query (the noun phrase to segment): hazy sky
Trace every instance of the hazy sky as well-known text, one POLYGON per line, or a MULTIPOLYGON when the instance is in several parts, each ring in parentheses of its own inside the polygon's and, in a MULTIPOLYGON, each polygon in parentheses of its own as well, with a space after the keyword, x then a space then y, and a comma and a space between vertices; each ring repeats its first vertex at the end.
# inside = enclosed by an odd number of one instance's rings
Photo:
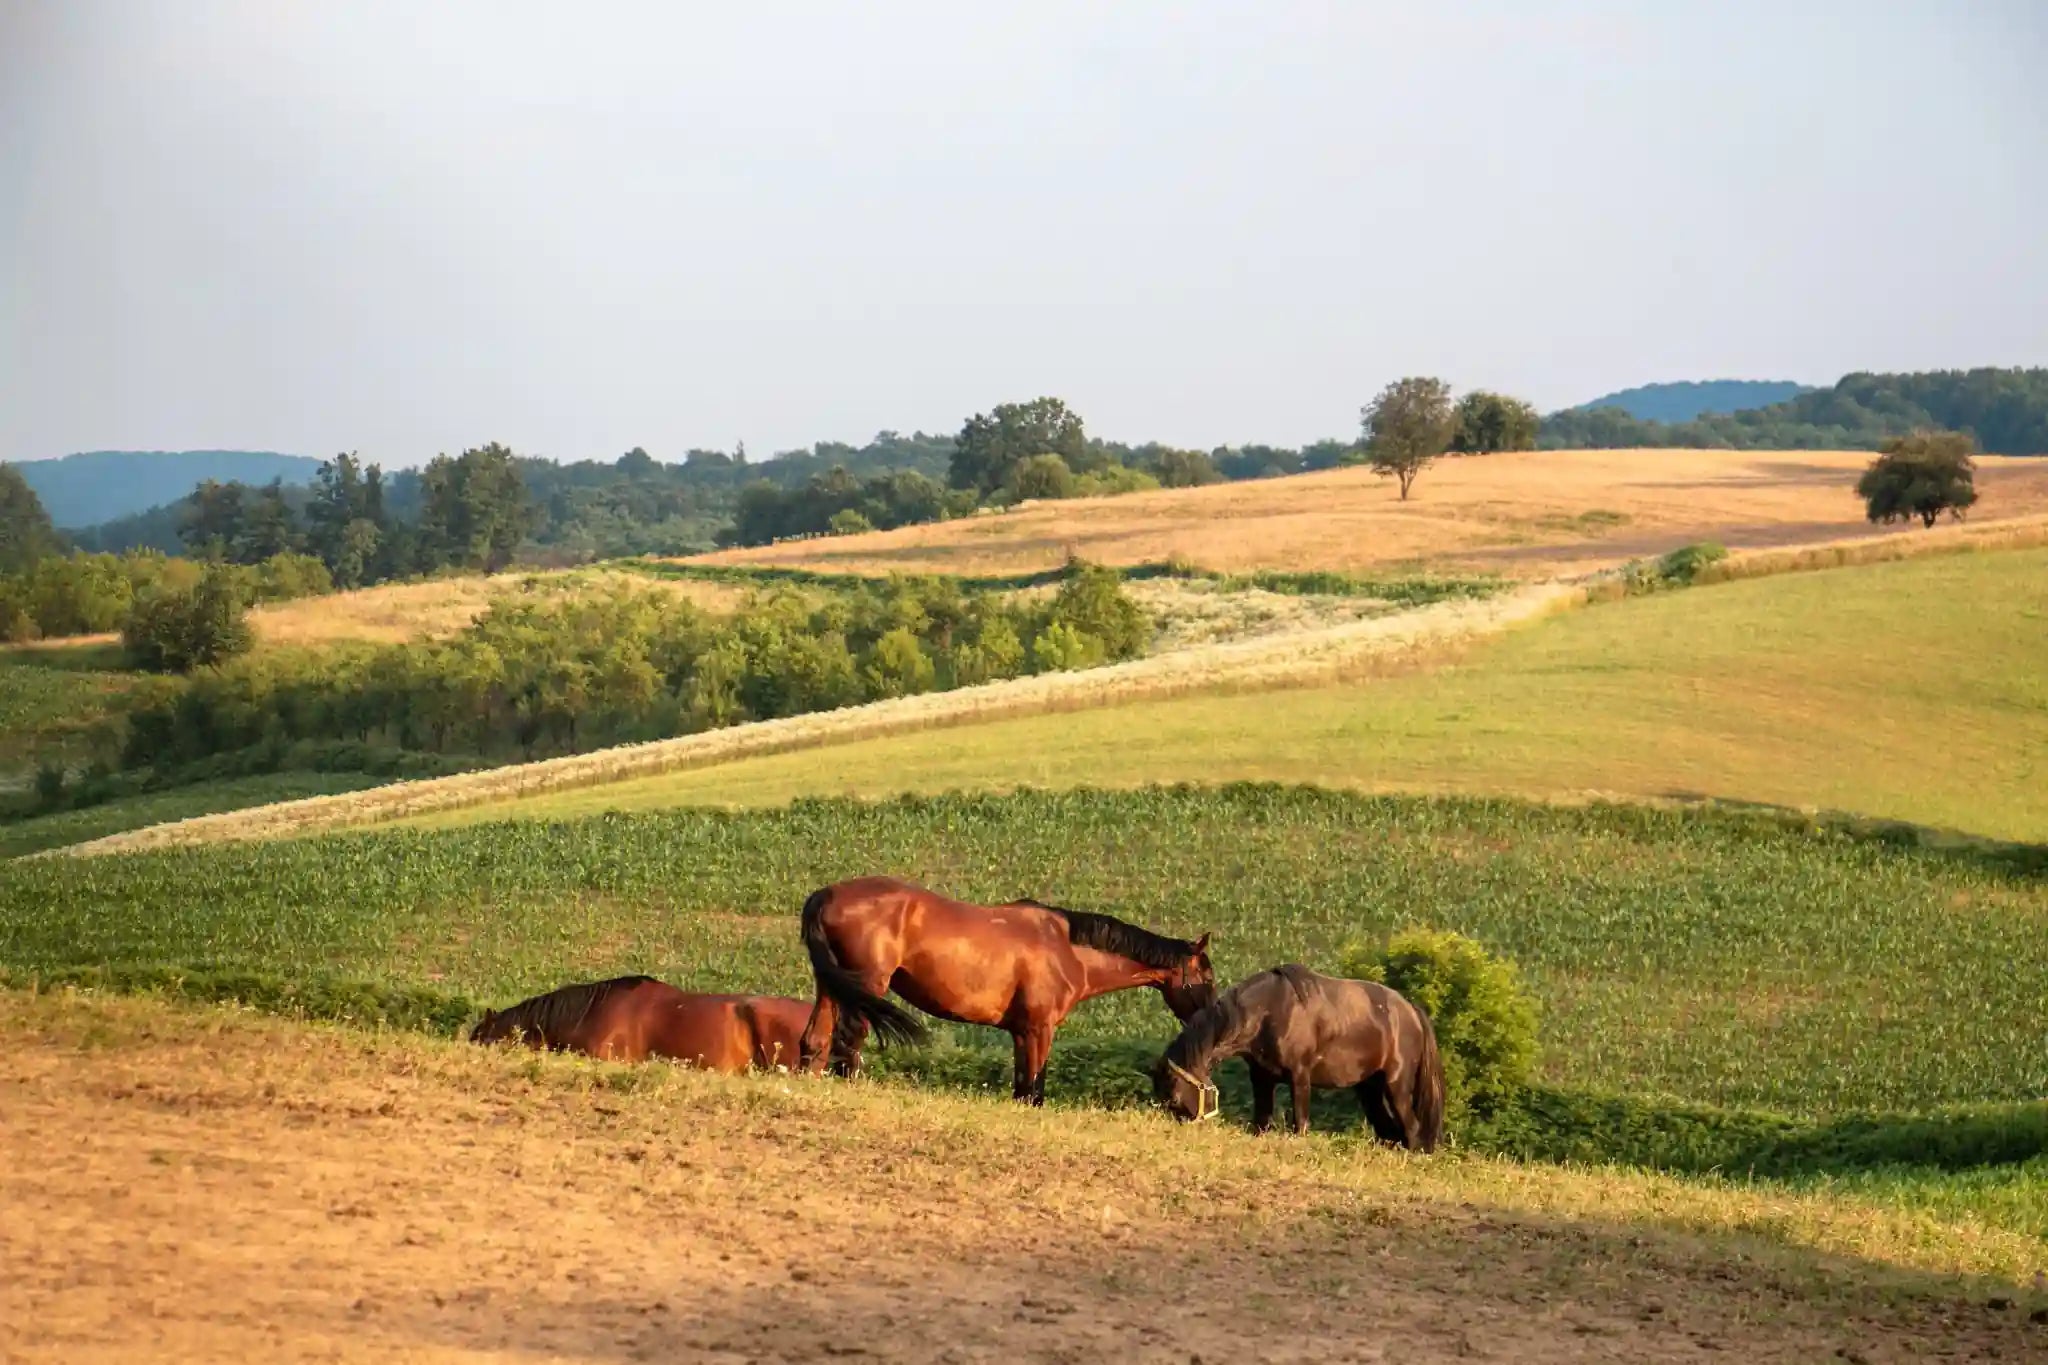
POLYGON ((490 440, 562 458, 746 443, 753 454, 889 429, 949 430, 992 403, 1050 393, 1068 399, 1098 435, 1199 445, 1348 435, 1374 389, 1406 372, 1521 393, 1548 409, 1641 381, 1707 377, 1832 379, 1849 370, 2048 363, 2048 3, 2020 0, 1567 3, 613 4, 0 0, 0 459, 100 448, 248 447, 410 462, 490 440))

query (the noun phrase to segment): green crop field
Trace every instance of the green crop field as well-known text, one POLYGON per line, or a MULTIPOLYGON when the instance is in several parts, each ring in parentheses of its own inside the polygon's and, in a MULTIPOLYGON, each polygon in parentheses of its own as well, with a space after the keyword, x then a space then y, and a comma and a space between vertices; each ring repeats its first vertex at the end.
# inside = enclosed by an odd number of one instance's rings
POLYGON ((1433 671, 1299 691, 1150 701, 847 743, 430 817, 441 823, 701 804, 770 805, 799 796, 1246 779, 1397 790, 1532 794, 1693 795, 1854 811, 2009 838, 2048 839, 2048 549, 1972 553, 1728 583, 1590 607, 1517 630, 1433 671))
MULTIPOLYGON (((1170 932, 1216 931, 1219 972, 1234 978, 1283 960, 1330 966, 1344 944, 1414 922, 1469 932, 1521 962, 1545 1009, 1546 1077, 1557 1082, 1814 1113, 1852 1106, 2035 1098, 2048 1090, 2048 890, 2035 871, 1798 830, 1767 818, 1604 807, 1566 810, 1501 801, 1370 798, 1305 789, 1239 788, 936 799, 875 806, 833 801, 762 813, 685 812, 562 823, 508 822, 444 832, 399 831, 96 859, 17 862, 0 869, 0 965, 19 970, 98 962, 199 964, 441 987, 496 1001, 594 974, 644 970, 689 986, 806 992, 794 912, 808 890, 842 876, 890 870, 972 898, 1029 896, 1120 914, 1170 932)), ((1121 996, 1086 1005, 1069 1027, 1073 1037, 1163 1037, 1171 1022, 1151 997, 1121 996)))
POLYGON ((360 773, 283 772, 209 781, 106 801, 100 804, 0 823, 0 858, 14 857, 93 839, 136 828, 281 801, 360 790, 391 779, 360 773))

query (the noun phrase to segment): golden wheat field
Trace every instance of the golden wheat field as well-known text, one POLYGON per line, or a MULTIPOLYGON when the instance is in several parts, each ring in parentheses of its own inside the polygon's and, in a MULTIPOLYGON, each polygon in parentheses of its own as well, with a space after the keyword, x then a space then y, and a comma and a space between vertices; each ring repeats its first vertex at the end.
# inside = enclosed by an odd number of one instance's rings
MULTIPOLYGON (((496 577, 471 576, 387 585, 262 606, 249 615, 261 642, 274 645, 318 645, 357 641, 392 643, 450 635, 470 624, 499 595, 516 591, 531 578, 544 582, 560 581, 562 574, 526 575, 509 574, 496 577)), ((655 588, 713 611, 729 610, 745 596, 745 589, 721 584, 662 580, 613 571, 583 571, 573 574, 581 581, 598 585, 626 583, 637 588, 655 588)))
MULTIPOLYGON (((1392 483, 1360 467, 1281 479, 1026 505, 1009 512, 861 535, 800 541, 707 555, 698 562, 792 566, 824 571, 990 574, 1034 571, 1056 566, 1072 552, 1097 562, 1123 565, 1182 557, 1212 569, 1357 570, 1420 566, 1541 578, 1592 571, 1709 538, 1737 550, 1904 533, 1868 525, 1852 488, 1870 452, 1743 452, 1696 450, 1534 451, 1440 461, 1422 474, 1408 503, 1399 502, 1392 483)), ((1983 456, 1977 521, 2048 513, 2048 461, 1983 456)))

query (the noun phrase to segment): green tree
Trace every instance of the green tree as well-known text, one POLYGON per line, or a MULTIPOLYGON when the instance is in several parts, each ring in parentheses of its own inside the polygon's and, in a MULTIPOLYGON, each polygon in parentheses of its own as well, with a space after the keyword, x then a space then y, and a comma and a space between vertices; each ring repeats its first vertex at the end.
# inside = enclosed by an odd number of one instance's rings
POLYGON ((38 496, 13 465, 0 463, 0 573, 17 574, 31 569, 40 559, 61 552, 62 545, 38 496))
POLYGON ((1932 527, 1944 511, 1957 520, 1978 500, 1974 484, 1974 441, 1963 433, 1924 430, 1885 441, 1878 456, 1859 479, 1856 492, 1865 500, 1868 520, 1888 524, 1896 520, 1920 519, 1924 527, 1932 527))
POLYGON ((437 456, 421 474, 423 504, 419 528, 424 555, 436 565, 450 565, 493 573, 508 565, 533 524, 533 511, 512 452, 501 444, 492 444, 464 451, 460 457, 437 456))
POLYGON ((1450 445, 1452 451, 1463 454, 1478 454, 1535 449, 1541 421, 1533 405, 1511 397, 1486 391, 1473 391, 1458 401, 1455 412, 1455 429, 1450 445))
POLYGON ((280 479, 264 487, 247 507, 239 534, 231 545, 231 556, 235 562, 247 565, 257 564, 279 555, 293 553, 297 550, 300 538, 296 517, 285 497, 280 479))
POLYGON ((831 515, 827 522, 827 529, 830 534, 837 536, 857 534, 871 531, 875 529, 869 519, 858 510, 850 508, 844 508, 831 515))
POLYGON ((124 647, 133 666, 158 672, 188 672, 195 668, 216 665, 247 651, 253 642, 242 594, 230 570, 215 566, 193 588, 161 590, 138 604, 122 631, 124 647))
POLYGON ((1447 449, 1455 430, 1456 419, 1446 382, 1430 377, 1408 377, 1389 384, 1362 412, 1367 462, 1380 474, 1398 480, 1400 498, 1406 501, 1416 476, 1447 449))
POLYGON ((360 586, 375 572, 377 547, 384 533, 381 470, 377 465, 363 466, 356 453, 342 453, 319 466, 306 508, 306 541, 308 549, 324 561, 338 586, 349 588, 360 586))
POLYGON ((949 465, 949 481, 953 487, 973 490, 985 497, 1010 484, 1015 467, 1032 455, 1059 455, 1070 471, 1085 471, 1107 460, 1090 449, 1081 418, 1057 398, 1042 397, 1029 402, 998 405, 992 412, 969 417, 956 441, 949 465))
POLYGON ((1170 488, 1204 486, 1222 481, 1223 476, 1209 455, 1202 451, 1168 448, 1159 452, 1153 464, 1155 475, 1161 485, 1170 488))
POLYGON ((936 682, 936 668, 915 633, 907 627, 897 627, 880 636, 871 648, 862 676, 869 696, 876 699, 905 696, 930 691, 936 682))
POLYGON ((243 537, 249 489, 238 481, 224 483, 209 479, 200 483, 181 505, 178 520, 178 537, 187 551, 200 558, 217 561, 226 560, 243 537))
POLYGON ((1018 500, 1037 499, 1063 499, 1073 495, 1075 488, 1074 472, 1058 454, 1045 453, 1026 457, 1014 466, 1007 487, 1018 500))

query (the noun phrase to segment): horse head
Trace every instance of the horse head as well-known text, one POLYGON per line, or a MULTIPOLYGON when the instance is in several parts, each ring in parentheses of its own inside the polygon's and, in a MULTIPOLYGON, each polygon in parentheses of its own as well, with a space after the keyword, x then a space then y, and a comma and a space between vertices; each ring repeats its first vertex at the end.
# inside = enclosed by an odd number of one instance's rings
POLYGON ((1169 1113, 1182 1122, 1196 1122, 1215 1117, 1220 1109, 1220 1092, 1209 1078, 1177 1064, 1169 1056, 1162 1056, 1151 1071, 1155 1098, 1169 1113))
POLYGON ((1207 950, 1211 935, 1206 931, 1191 946, 1190 953, 1160 980, 1159 988, 1169 1008, 1177 1018, 1185 1022, 1216 999, 1215 973, 1207 950))

